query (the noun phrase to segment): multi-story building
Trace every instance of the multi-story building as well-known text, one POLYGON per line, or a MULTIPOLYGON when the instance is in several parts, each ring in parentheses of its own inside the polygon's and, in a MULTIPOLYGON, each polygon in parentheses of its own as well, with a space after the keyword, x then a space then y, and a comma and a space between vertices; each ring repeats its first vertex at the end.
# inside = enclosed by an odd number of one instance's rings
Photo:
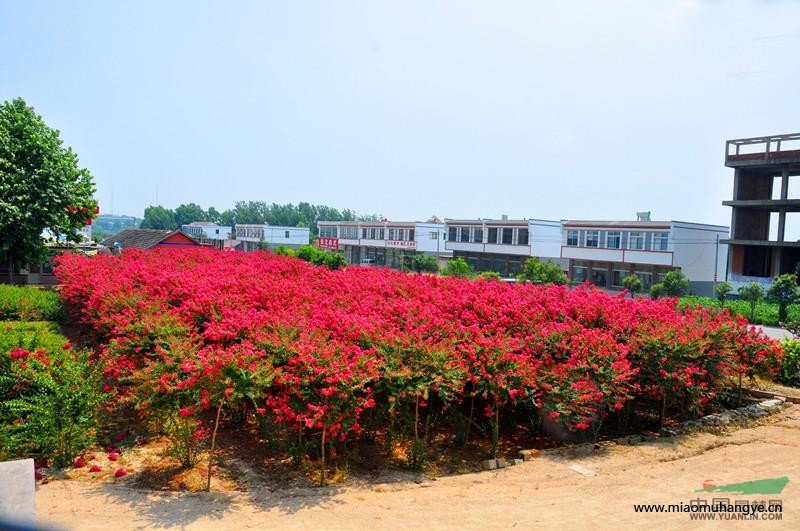
POLYGON ((310 229, 305 227, 298 227, 276 226, 264 224, 236 224, 235 228, 236 240, 242 242, 242 250, 249 251, 260 249, 273 249, 279 246, 294 248, 309 244, 310 240, 310 229))
POLYGON ((435 218, 425 222, 394 222, 388 221, 366 222, 344 221, 318 221, 319 232, 318 247, 326 249, 343 251, 348 263, 354 264, 384 266, 399 268, 403 266, 410 267, 414 255, 421 253, 433 256, 439 260, 447 258, 451 255, 445 248, 445 225, 435 218))
POLYGON ((800 133, 731 140, 726 141, 725 166, 734 169, 733 200, 723 201, 723 205, 732 207, 731 237, 724 242, 730 246, 728 266, 728 279, 735 288, 750 282, 769 284, 775 276, 786 273, 794 273, 800 257, 800 240, 787 239, 787 214, 796 215, 800 210, 800 198, 789 198, 789 177, 800 175, 800 133))
POLYGON ((723 243, 728 236, 728 227, 677 221, 651 221, 645 218, 639 221, 564 221, 560 256, 567 261, 568 274, 572 282, 580 283, 587 281, 601 287, 622 289, 622 281, 627 275, 636 274, 642 281, 645 289, 660 281, 666 272, 678 268, 690 279, 690 290, 695 294, 712 295, 715 281, 724 279, 727 256, 727 246, 723 243))
POLYGON ((200 241, 209 240, 227 240, 232 238, 233 231, 231 226, 221 226, 215 222, 196 221, 189 224, 182 225, 181 230, 185 233, 200 241))
POLYGON ((534 219, 511 220, 504 217, 498 220, 486 219, 473 219, 463 220, 449 219, 445 220, 447 234, 446 249, 453 252, 453 258, 462 258, 476 271, 490 271, 499 272, 504 277, 515 276, 521 272, 524 261, 529 257, 533 256, 560 263, 561 222, 542 220, 534 219))

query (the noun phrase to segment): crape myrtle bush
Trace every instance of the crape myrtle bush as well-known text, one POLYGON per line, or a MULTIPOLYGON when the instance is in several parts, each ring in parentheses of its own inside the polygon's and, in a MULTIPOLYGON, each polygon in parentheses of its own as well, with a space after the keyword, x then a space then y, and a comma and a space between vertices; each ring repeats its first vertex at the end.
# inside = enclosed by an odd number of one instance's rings
POLYGON ((0 322, 0 460, 31 456, 46 461, 52 459, 54 465, 61 467, 71 463, 76 456, 94 444, 100 406, 106 397, 102 391, 97 366, 90 361, 89 352, 76 350, 61 334, 56 324, 47 322, 0 322))
POLYGON ((107 384, 121 404, 133 404, 142 415, 182 424, 186 444, 203 439, 209 431, 201 422, 203 411, 224 406, 230 411, 256 415, 260 423, 294 441, 320 436, 339 441, 359 432, 367 416, 371 427, 403 425, 418 443, 420 416, 444 415, 478 399, 478 411, 492 426, 495 450, 500 413, 510 414, 518 407, 531 408, 572 431, 597 430, 605 416, 627 407, 634 398, 646 398, 696 414, 702 412, 726 385, 744 375, 771 372, 781 354, 779 346, 725 311, 697 307, 678 312, 675 299, 649 300, 612 296, 585 286, 578 289, 406 274, 372 267, 331 270, 267 252, 224 253, 206 249, 138 251, 131 249, 118 256, 61 256, 56 272, 63 285, 61 293, 68 307, 96 330, 102 345, 101 362, 107 384))

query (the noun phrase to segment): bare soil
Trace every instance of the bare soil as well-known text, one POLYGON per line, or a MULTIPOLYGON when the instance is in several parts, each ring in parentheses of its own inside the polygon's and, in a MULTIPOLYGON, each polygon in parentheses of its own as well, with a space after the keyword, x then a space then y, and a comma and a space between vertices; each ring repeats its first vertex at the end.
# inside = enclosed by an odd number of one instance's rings
POLYGON ((216 469, 211 493, 159 491, 159 480, 170 486, 181 480, 190 491, 203 470, 171 471, 163 459, 154 457, 159 450, 157 441, 124 453, 117 463, 106 463, 104 453, 94 456, 104 472, 93 474, 82 468, 38 486, 36 503, 39 523, 67 529, 365 529, 526 529, 647 528, 675 529, 800 528, 800 405, 791 405, 781 412, 745 429, 698 432, 631 445, 607 444, 597 451, 586 445, 545 450, 534 460, 497 471, 468 473, 431 479, 404 472, 380 472, 343 478, 341 484, 315 488, 279 475, 290 473, 290 467, 261 470, 234 456, 225 456, 222 467, 216 469), (709 499, 724 495, 694 492, 711 483, 718 485, 785 476, 790 480, 782 494, 775 496, 725 496, 733 499, 782 499, 783 507, 782 521, 691 521, 688 514, 645 514, 634 512, 633 503, 689 504, 691 499, 709 499), (141 471, 115 480, 111 468, 127 467, 141 471), (596 474, 588 478, 568 468, 576 464, 596 474))

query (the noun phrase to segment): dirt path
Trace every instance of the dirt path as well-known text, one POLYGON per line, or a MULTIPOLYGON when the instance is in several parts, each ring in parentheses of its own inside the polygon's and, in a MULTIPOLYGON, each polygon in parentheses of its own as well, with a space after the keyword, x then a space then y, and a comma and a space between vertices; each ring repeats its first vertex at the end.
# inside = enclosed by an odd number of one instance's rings
POLYGON ((660 529, 800 529, 800 406, 794 405, 759 426, 723 434, 702 433, 633 446, 610 445, 599 454, 571 449, 545 453, 535 460, 504 470, 448 477, 419 484, 409 482, 269 492, 257 490, 233 494, 185 494, 144 492, 113 485, 101 485, 72 481, 54 481, 38 488, 37 511, 41 523, 50 522, 59 528, 78 529, 423 529, 599 529, 656 528, 660 529), (783 505, 782 521, 691 521, 688 514, 643 514, 634 512, 633 503, 688 503, 699 496, 702 500, 729 496, 731 500, 782 499, 783 505), (709 479, 718 485, 786 476, 790 481, 780 496, 738 496, 693 493, 709 479), (567 468, 575 463, 597 474, 587 478, 567 468))

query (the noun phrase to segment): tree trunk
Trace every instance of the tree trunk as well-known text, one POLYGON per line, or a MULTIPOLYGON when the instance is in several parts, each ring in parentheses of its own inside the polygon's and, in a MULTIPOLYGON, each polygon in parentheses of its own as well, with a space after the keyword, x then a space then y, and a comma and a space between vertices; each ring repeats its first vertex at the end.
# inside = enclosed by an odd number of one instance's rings
POLYGON ((222 408, 224 403, 224 399, 222 399, 219 404, 217 410, 214 429, 212 435, 211 446, 210 450, 208 467, 206 491, 210 492, 211 479, 212 475, 212 468, 214 457, 215 450, 216 446, 216 439, 221 413, 222 408))
POLYGON ((326 431, 326 427, 327 426, 323 425, 321 440, 321 467, 320 482, 320 486, 324 486, 326 481, 326 470, 325 453, 326 431))
POLYGON ((8 276, 9 284, 13 285, 13 277, 14 263, 12 254, 9 251, 8 264, 8 276))

